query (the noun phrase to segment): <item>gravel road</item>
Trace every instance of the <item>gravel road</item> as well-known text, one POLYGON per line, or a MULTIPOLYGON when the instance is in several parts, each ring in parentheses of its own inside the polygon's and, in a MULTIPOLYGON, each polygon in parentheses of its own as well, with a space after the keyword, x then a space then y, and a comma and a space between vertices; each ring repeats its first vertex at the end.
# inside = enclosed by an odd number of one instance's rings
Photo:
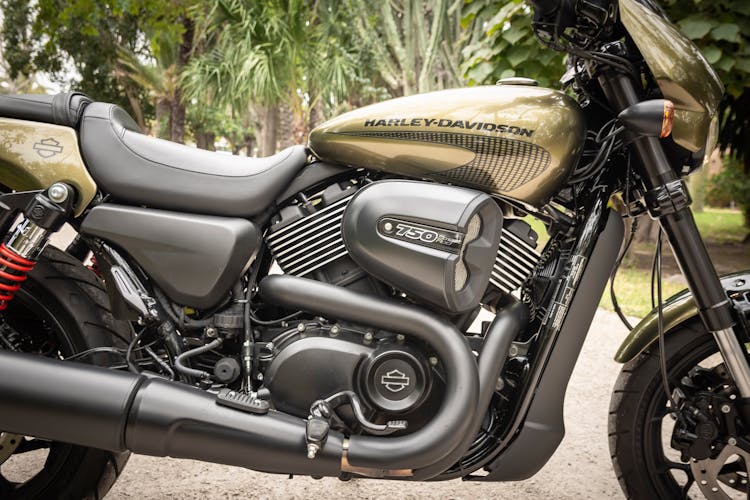
POLYGON ((570 382, 565 407, 567 434, 556 453, 536 476, 526 481, 514 483, 468 483, 457 480, 439 483, 411 483, 380 480, 354 480, 346 482, 328 478, 317 480, 306 477, 293 477, 263 474, 239 468, 185 460, 133 456, 107 499, 166 499, 280 498, 287 499, 319 498, 416 499, 436 498, 445 499, 511 498, 522 496, 528 499, 586 499, 623 498, 611 466, 607 437, 607 419, 610 393, 620 366, 611 359, 626 332, 615 314, 599 309, 570 382))

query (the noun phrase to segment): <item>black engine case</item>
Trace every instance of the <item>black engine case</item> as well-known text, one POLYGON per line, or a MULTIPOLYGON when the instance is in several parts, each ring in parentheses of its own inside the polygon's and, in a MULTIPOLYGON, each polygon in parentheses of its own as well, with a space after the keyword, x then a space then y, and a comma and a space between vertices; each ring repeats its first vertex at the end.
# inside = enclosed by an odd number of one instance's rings
POLYGON ((425 182, 397 180, 386 180, 373 183, 359 190, 348 204, 343 218, 342 231, 347 250, 356 263, 372 275, 419 300, 432 304, 452 313, 467 311, 477 306, 487 286, 500 241, 500 230, 503 218, 501 210, 490 196, 475 190, 425 182))

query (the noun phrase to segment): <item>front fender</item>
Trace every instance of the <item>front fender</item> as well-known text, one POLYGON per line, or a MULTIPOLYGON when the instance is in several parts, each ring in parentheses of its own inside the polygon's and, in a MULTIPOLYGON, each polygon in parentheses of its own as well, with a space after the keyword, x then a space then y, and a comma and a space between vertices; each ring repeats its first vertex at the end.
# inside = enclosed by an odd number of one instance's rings
MULTIPOLYGON (((654 309, 635 326, 620 346, 615 355, 614 360, 620 363, 625 363, 631 360, 658 338, 658 318, 656 309, 654 309)), ((667 299, 663 306, 664 330, 667 334, 680 324, 698 315, 698 310, 690 291, 686 289, 667 299)), ((750 300, 748 297, 742 298, 745 292, 750 291, 750 270, 720 276, 723 287, 734 300, 750 300)))

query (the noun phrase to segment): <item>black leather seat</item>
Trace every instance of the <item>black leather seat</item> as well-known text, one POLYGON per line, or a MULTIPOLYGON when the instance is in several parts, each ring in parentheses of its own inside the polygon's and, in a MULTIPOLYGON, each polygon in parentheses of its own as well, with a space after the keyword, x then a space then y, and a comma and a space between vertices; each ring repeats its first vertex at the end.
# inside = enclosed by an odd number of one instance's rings
POLYGON ((273 203, 276 198, 307 162, 307 152, 303 146, 294 146, 270 157, 254 159, 201 150, 144 135, 130 116, 121 108, 113 104, 91 103, 84 110, 80 128, 80 144, 82 154, 92 176, 102 190, 122 202, 157 208, 203 214, 243 217, 257 215, 273 203))
POLYGON ((0 117, 54 124, 77 128, 85 106, 93 101, 80 92, 70 92, 54 95, 34 94, 0 95, 0 117))

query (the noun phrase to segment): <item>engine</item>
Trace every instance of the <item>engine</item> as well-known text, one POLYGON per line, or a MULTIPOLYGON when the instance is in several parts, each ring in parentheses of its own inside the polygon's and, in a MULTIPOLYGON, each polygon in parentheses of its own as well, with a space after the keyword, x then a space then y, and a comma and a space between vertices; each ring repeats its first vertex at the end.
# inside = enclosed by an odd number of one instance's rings
MULTIPOLYGON (((387 239, 382 235, 390 222, 395 231, 392 241, 398 238, 404 245, 385 247, 376 259, 379 266, 394 258, 394 250, 404 250, 404 264, 398 263, 400 276, 378 281, 355 262, 344 241, 342 225, 349 203, 361 187, 359 182, 351 180, 331 185, 300 203, 283 208, 275 218, 267 236, 267 242, 279 266, 285 273, 319 280, 342 286, 350 286, 361 281, 368 283, 356 285, 377 293, 385 293, 384 281, 399 291, 408 291, 404 281, 419 279, 414 276, 430 271, 412 267, 434 255, 428 249, 444 247, 442 258, 448 259, 446 249, 464 235, 443 230, 432 221, 432 225, 420 224, 412 221, 429 219, 445 207, 447 200, 439 197, 455 195, 469 190, 434 184, 400 181, 389 181, 377 183, 364 190, 369 196, 363 200, 361 195, 359 205, 366 206, 375 198, 384 215, 370 227, 364 238, 357 225, 363 222, 355 217, 348 217, 351 235, 349 246, 356 245, 355 252, 360 255, 358 262, 379 251, 368 247, 374 238, 378 244, 387 239), (421 213, 414 217, 412 206, 424 200, 416 200, 411 191, 416 186, 429 186, 433 193, 432 206, 421 206, 421 213), (399 196, 391 195, 395 186, 403 189, 399 196), (400 212, 394 205, 399 202, 406 207, 400 212), (398 229, 399 218, 408 221, 398 229), (401 277, 401 283, 391 283, 401 277), (408 210, 410 215, 404 215, 403 210, 408 210)), ((483 223, 485 229, 502 227, 496 253, 484 269, 477 269, 476 273, 490 268, 489 283, 492 288, 503 293, 513 293, 529 276, 541 257, 536 251, 537 237, 528 224, 521 219, 505 219, 495 216, 495 226, 491 221, 483 223)), ((459 263, 454 274, 454 289, 467 280, 467 268, 459 263)), ((478 235, 467 234, 466 240, 477 241, 478 235)), ((444 227, 448 225, 443 218, 439 224, 444 227)), ((479 286, 488 284, 479 279, 479 286)), ((484 293, 483 288, 474 306, 484 293)), ((459 254, 467 249, 459 247, 459 254)))
MULTIPOLYGON (((279 267, 287 274, 319 280, 374 295, 402 297, 413 302, 439 308, 449 316, 477 309, 485 296, 512 293, 529 277, 539 259, 536 248, 536 234, 520 219, 505 219, 493 198, 473 190, 430 183, 398 180, 371 182, 354 179, 332 184, 279 210, 265 239, 279 267)), ((305 418, 317 399, 353 394, 357 402, 346 401, 337 412, 346 430, 378 433, 363 423, 363 419, 381 425, 396 418, 408 422, 410 431, 423 425, 436 410, 442 394, 444 375, 439 361, 426 345, 413 342, 397 332, 375 331, 364 325, 338 324, 319 318, 290 324, 275 334, 261 358, 265 383, 276 409, 305 418), (358 418, 355 406, 359 404, 363 408, 358 418)))

